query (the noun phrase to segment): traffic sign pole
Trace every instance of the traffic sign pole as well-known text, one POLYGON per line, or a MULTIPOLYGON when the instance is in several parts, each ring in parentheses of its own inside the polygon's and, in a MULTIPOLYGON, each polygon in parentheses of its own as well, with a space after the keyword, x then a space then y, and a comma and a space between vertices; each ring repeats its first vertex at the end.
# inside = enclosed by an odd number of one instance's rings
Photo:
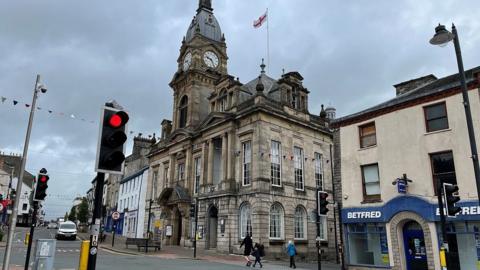
POLYGON ((93 213, 91 227, 91 231, 89 252, 88 265, 87 269, 92 270, 96 269, 96 261, 98 250, 98 239, 100 228, 102 194, 104 186, 104 181, 105 173, 97 173, 96 182, 93 213))
POLYGON ((116 230, 117 221, 120 217, 120 213, 116 211, 112 213, 113 226, 112 231, 112 247, 114 247, 115 236, 116 230))

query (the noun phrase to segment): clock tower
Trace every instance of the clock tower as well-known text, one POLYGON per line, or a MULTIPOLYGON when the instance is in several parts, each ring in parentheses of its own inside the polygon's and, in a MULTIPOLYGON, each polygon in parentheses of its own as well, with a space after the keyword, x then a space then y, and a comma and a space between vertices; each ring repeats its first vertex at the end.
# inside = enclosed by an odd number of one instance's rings
POLYGON ((217 83, 223 76, 227 75, 227 60, 226 45, 225 38, 222 32, 219 24, 214 15, 211 0, 200 0, 196 14, 193 18, 181 45, 179 57, 177 58, 178 68, 170 84, 174 92, 174 96, 173 129, 190 129, 199 125, 201 121, 205 119, 208 114, 209 103, 208 98, 214 90, 217 83))

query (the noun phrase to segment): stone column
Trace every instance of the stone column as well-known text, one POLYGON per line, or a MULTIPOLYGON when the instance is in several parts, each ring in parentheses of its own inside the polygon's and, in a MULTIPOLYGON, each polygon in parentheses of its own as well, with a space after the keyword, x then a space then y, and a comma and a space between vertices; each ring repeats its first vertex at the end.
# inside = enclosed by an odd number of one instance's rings
POLYGON ((192 170, 192 148, 190 144, 189 144, 187 149, 186 150, 185 168, 185 172, 184 187, 190 190, 191 191, 193 191, 192 170))
POLYGON ((227 143, 227 139, 229 142, 228 133, 224 133, 224 134, 222 137, 222 160, 222 180, 225 181, 227 180, 227 172, 228 168, 227 167, 228 161, 227 152, 228 154, 227 143))
POLYGON ((211 139, 209 140, 208 153, 208 157, 207 161, 208 166, 207 171, 207 184, 213 184, 213 165, 214 147, 214 143, 213 139, 211 139))
POLYGON ((176 165, 176 156, 175 154, 171 154, 170 156, 169 177, 169 182, 168 186, 170 187, 174 186, 175 179, 176 165))
POLYGON ((205 186, 208 182, 208 162, 208 142, 204 142, 203 144, 202 155, 202 180, 201 184, 205 186))
POLYGON ((234 148, 234 132, 232 131, 230 131, 228 135, 227 154, 227 179, 230 180, 234 178, 233 173, 233 164, 234 148))

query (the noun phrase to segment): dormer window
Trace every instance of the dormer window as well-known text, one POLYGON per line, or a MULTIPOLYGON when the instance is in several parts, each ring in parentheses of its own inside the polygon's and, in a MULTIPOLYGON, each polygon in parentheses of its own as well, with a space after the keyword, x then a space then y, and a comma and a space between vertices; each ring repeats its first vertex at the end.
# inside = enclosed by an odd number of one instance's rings
POLYGON ((187 123, 188 107, 188 98, 189 97, 185 96, 181 99, 179 109, 179 128, 181 128, 185 127, 187 123))

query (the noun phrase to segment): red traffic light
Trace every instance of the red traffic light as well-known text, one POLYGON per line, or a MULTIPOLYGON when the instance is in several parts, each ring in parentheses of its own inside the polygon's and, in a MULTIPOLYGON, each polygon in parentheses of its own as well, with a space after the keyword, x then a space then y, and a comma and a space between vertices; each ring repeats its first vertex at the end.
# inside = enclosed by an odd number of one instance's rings
POLYGON ((108 123, 111 127, 116 128, 118 128, 124 125, 128 122, 129 118, 128 114, 123 111, 119 111, 112 115, 108 121, 108 123))
POLYGON ((48 181, 49 177, 45 175, 41 175, 39 181, 43 183, 46 183, 48 181))

